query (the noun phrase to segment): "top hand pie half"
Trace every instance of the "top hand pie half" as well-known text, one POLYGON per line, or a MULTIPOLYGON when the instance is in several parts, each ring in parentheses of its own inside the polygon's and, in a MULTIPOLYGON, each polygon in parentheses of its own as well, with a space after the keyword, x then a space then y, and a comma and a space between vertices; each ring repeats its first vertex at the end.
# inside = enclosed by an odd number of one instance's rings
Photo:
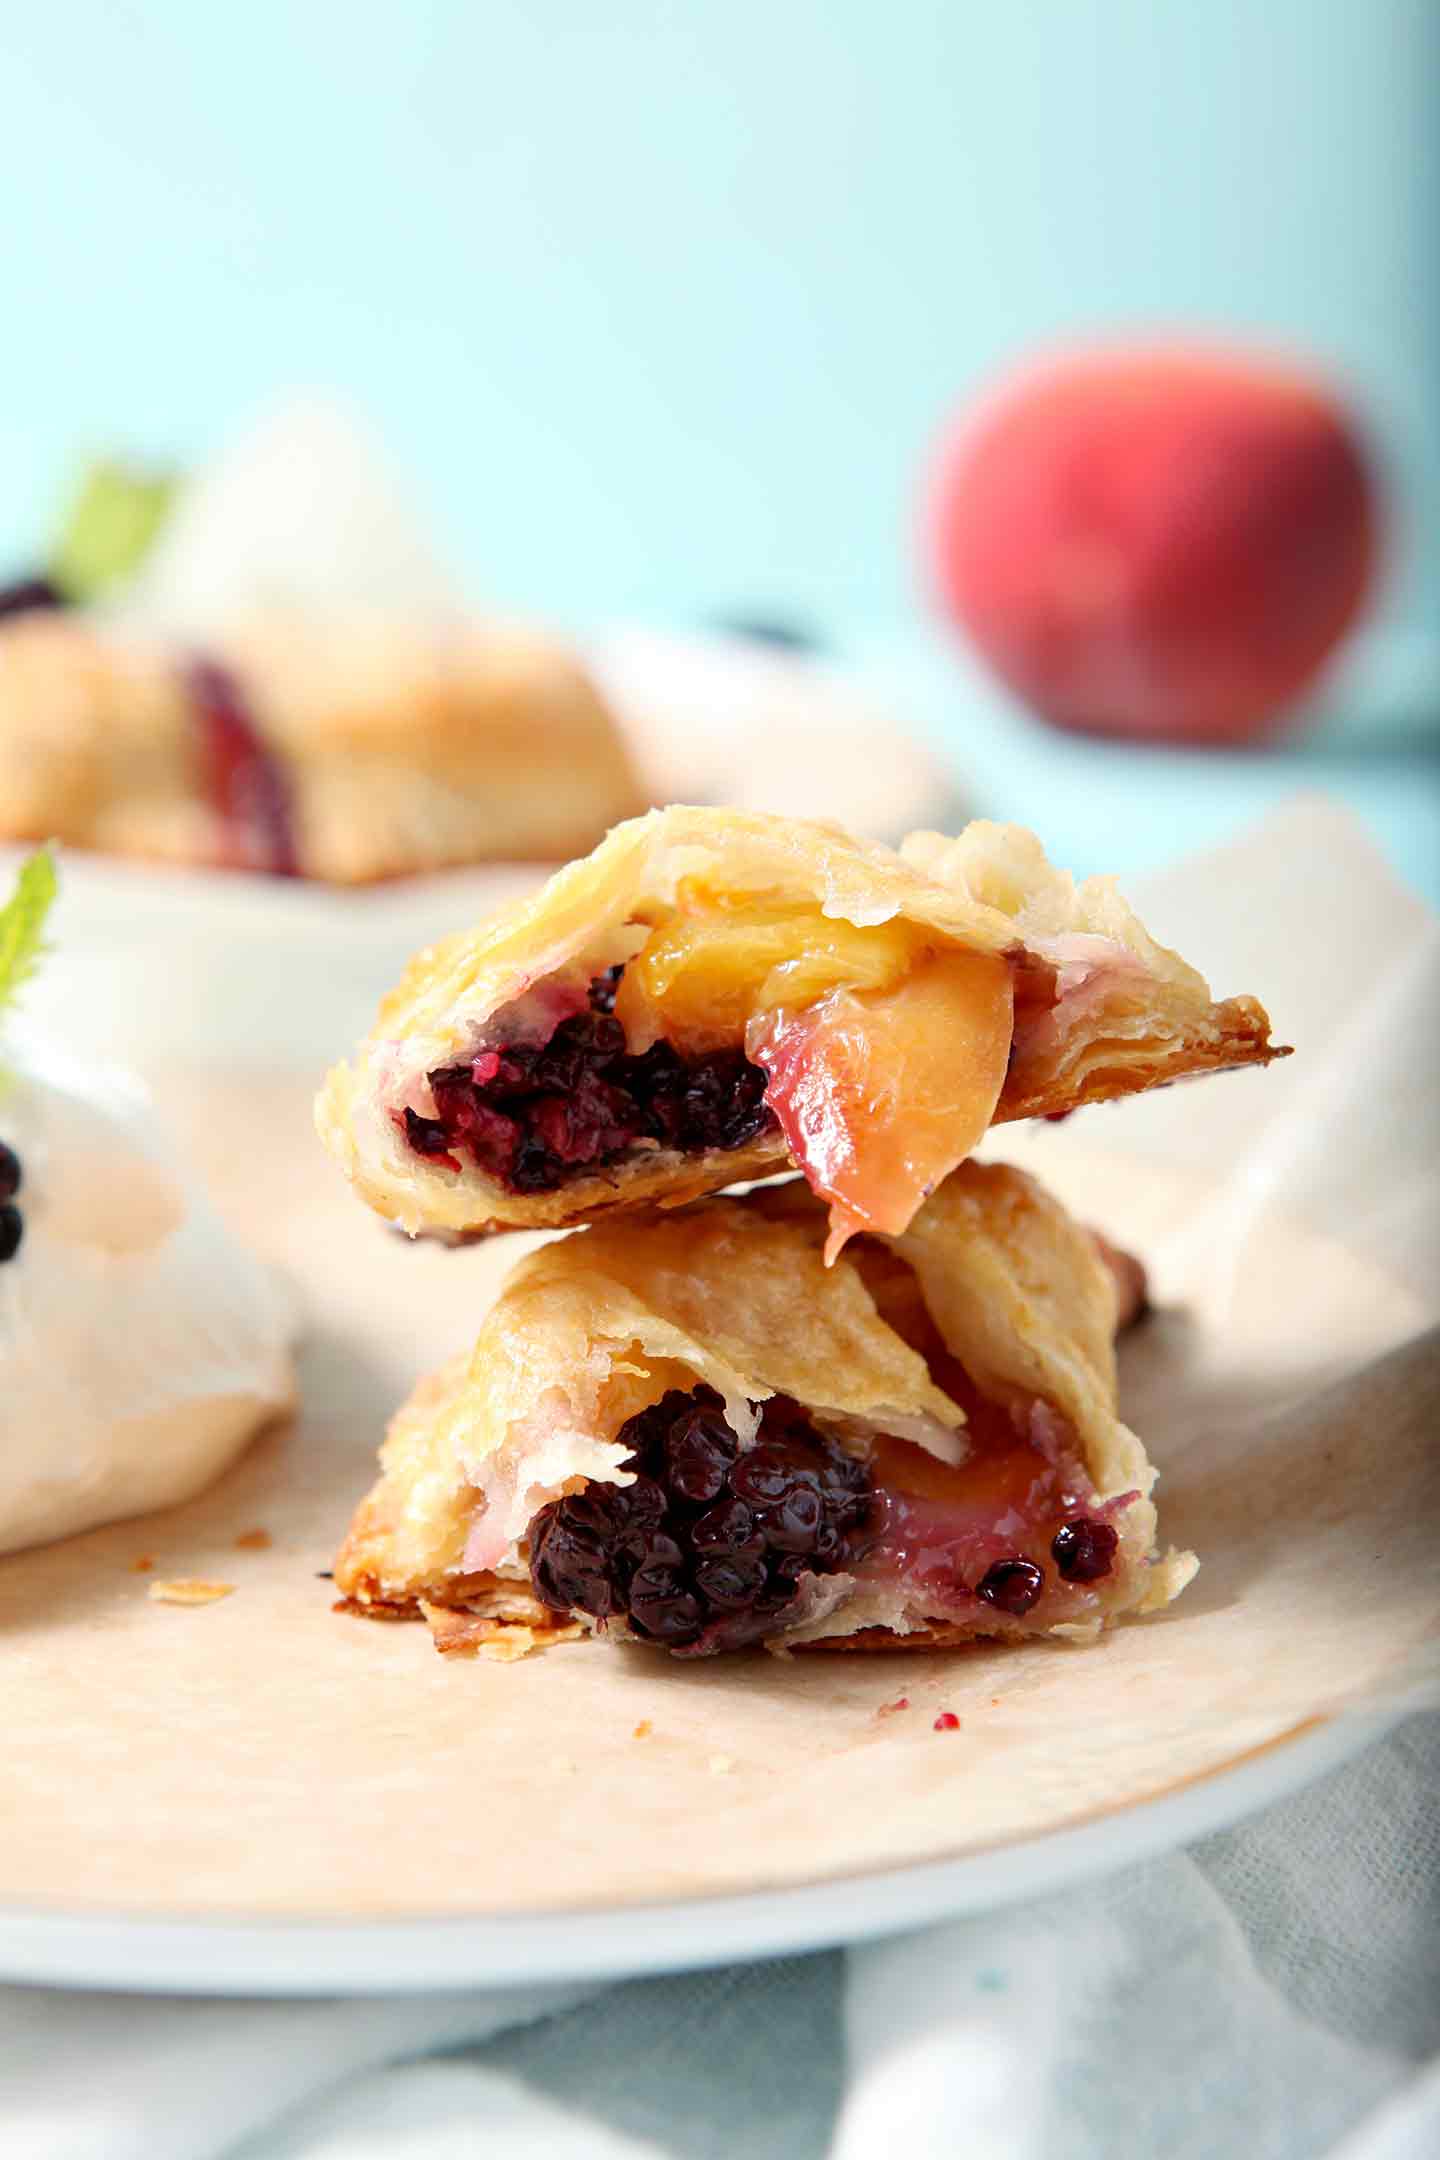
POLYGON ((371 1206, 409 1231, 472 1235, 507 1227, 572 1225, 618 1205, 677 1202, 794 1164, 830 1209, 829 1259, 859 1230, 896 1235, 994 1121, 1057 1113, 1206 1071, 1273 1058, 1266 1012, 1250 997, 1214 1003, 1201 976, 1154 940, 1106 879, 1077 884, 1052 866, 1026 829, 975 822, 956 840, 916 833, 896 853, 825 826, 754 813, 675 807, 618 826, 592 855, 556 874, 537 895, 417 955, 353 1063, 333 1070, 316 1105, 320 1133, 371 1206))

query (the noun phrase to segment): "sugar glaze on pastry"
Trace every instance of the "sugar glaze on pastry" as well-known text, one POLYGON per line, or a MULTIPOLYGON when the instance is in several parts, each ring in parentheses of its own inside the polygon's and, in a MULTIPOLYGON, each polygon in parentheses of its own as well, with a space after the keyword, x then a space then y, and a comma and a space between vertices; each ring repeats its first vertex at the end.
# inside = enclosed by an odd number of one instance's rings
POLYGON ((754 813, 676 807, 618 826, 592 855, 558 873, 537 895, 418 954, 354 1059, 331 1073, 316 1107, 319 1133, 365 1200, 407 1231, 469 1236, 509 1226, 567 1226, 618 1206, 677 1203, 793 1164, 830 1206, 831 1257, 857 1229, 896 1234, 994 1121, 1058 1113, 1199 1073, 1273 1058, 1267 1014, 1252 997, 1215 1003, 1202 977, 1152 939, 1107 878, 1079 884, 1051 866, 1028 830, 979 822, 953 840, 917 833, 896 852, 822 825, 754 813))
POLYGON ((897 1238, 857 1237, 827 1270, 824 1210, 799 1180, 674 1211, 623 1214, 543 1248, 515 1268, 472 1350, 423 1382, 391 1425, 378 1483, 358 1510, 334 1572, 351 1609, 387 1617, 424 1613, 440 1646, 514 1655, 587 1629, 696 1656, 761 1642, 770 1648, 940 1646, 985 1636, 1090 1639, 1113 1620, 1167 1604, 1195 1571, 1192 1555, 1155 1552, 1154 1473, 1139 1439, 1119 1420, 1114 1349, 1118 1278, 1094 1239, 1022 1172, 971 1161, 956 1171, 897 1238))
POLYGON ((0 1279, 0 1553, 183 1501, 210 1482, 262 1424, 288 1407, 293 1397, 288 1304, 264 1269, 234 1243, 189 1182, 176 1173, 164 1137, 139 1096, 117 1079, 80 1070, 46 1049, 7 1040, 3 1133, 24 1166, 24 1238, 0 1279))

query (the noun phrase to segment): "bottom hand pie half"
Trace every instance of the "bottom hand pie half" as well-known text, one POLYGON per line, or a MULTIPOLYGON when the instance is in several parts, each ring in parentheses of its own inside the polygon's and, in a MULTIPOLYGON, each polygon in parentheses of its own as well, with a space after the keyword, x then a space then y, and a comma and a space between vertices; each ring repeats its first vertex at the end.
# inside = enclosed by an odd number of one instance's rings
POLYGON ((1191 1553, 1155 1554, 1154 1474, 1140 1441, 1116 1417, 1117 1262, 1028 1177, 999 1164, 964 1162, 898 1239, 859 1238, 825 1269, 825 1209, 799 1181, 669 1212, 627 1214, 544 1247, 515 1269, 474 1346, 421 1384, 390 1426, 379 1481, 357 1511, 334 1574, 347 1605, 382 1619, 425 1615, 440 1646, 513 1657, 585 1629, 695 1655, 749 1645, 855 1648, 957 1644, 977 1635, 1090 1637, 1116 1616, 1166 1605, 1195 1572, 1191 1553))
POLYGON ((357 1512, 334 1575, 350 1608, 389 1618, 424 1613, 440 1647, 512 1656, 585 1629, 694 1656, 736 1647, 933 1647, 985 1636, 1090 1638, 1113 1618, 1166 1605, 1195 1572, 1191 1554, 1155 1555, 1154 1474, 1139 1440, 1118 1420, 1114 1348, 1118 1277, 1094 1239, 1023 1173, 970 1161, 952 1175, 898 1238, 857 1237, 831 1269, 824 1267, 825 1210, 800 1181, 674 1211, 628 1214, 550 1244, 518 1264, 469 1354, 424 1381, 394 1420, 382 1454, 383 1476, 357 1512))

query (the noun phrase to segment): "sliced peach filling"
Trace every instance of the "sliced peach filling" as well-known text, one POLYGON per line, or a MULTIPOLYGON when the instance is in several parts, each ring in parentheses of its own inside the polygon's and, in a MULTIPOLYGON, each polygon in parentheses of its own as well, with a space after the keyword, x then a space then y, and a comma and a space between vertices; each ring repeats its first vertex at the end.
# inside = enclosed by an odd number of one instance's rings
POLYGON ((1092 1586, 1117 1587, 1125 1561, 1116 1524, 1135 1493, 1098 1501, 1068 1423, 1047 1401, 1022 1396, 1007 1404, 983 1394, 942 1340, 911 1269, 886 1247, 866 1238, 854 1252, 881 1317, 925 1358, 933 1378, 965 1412, 966 1457, 959 1465, 941 1462, 911 1442, 882 1435, 872 1446, 870 1473, 884 1500, 881 1527, 859 1570, 863 1580, 901 1580, 932 1617, 974 1618, 977 1598, 996 1612, 1039 1628, 1094 1617, 1102 1608, 1092 1586))
POLYGON ((1101 1608, 1092 1586, 1116 1581, 1122 1562, 1116 1518, 1136 1494, 1100 1503, 1078 1461, 1072 1433, 1043 1403, 1018 1418, 972 1394, 966 1435, 970 1452, 959 1466, 940 1462, 910 1441, 881 1436, 870 1455, 870 1471, 881 1500, 879 1531, 855 1571, 862 1581, 902 1584, 915 1610, 932 1619, 975 1621, 981 1607, 1038 1628, 1097 1615, 1101 1608))
POLYGON ((811 1187, 831 1204, 830 1260, 857 1230, 903 1231, 923 1199, 976 1145, 990 1123, 1004 1083, 1014 1027, 1013 971, 1007 959, 954 947, 907 921, 864 927, 826 917, 816 908, 732 899, 689 880, 677 897, 677 911, 656 927, 624 971, 614 1006, 632 1049, 663 1039, 687 1057, 743 1041, 747 1057, 766 1072, 765 1101, 811 1187))
POLYGON ((691 879, 658 921, 627 925, 628 955, 588 982, 555 979, 539 1025, 532 998, 497 1013, 477 1047, 457 1063, 428 1073, 429 1102, 395 1112, 414 1151, 458 1174, 467 1159, 517 1192, 549 1192, 579 1176, 657 1149, 688 1153, 738 1149, 776 1128, 814 1191, 831 1205, 830 1261, 856 1231, 903 1232, 924 1198, 976 1145, 990 1124, 1007 1074, 1015 1020, 1015 971, 1008 957, 971 952, 901 920, 867 927, 830 919, 817 908, 719 895, 691 879))

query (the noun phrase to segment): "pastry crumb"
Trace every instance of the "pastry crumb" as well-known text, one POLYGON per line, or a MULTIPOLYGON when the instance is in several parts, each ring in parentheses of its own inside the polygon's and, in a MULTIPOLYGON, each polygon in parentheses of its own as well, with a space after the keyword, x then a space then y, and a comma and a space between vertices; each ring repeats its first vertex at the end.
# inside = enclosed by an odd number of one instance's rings
POLYGON ((734 1767, 734 1758, 726 1754, 714 1754, 709 1758, 708 1767, 712 1774, 721 1775, 729 1773, 734 1767))
POLYGON ((262 1527, 257 1527, 240 1534, 235 1540, 235 1549, 240 1550, 268 1550, 274 1543, 270 1532, 262 1527))
POLYGON ((653 1730, 652 1721, 646 1718, 640 1720, 633 1729, 632 1738, 639 1739, 649 1736, 653 1730))
POLYGON ((419 1602, 422 1615, 429 1624, 436 1649, 444 1656, 478 1656, 491 1662, 513 1662, 555 1643, 575 1638, 584 1632, 578 1623, 559 1623, 553 1626, 503 1621, 488 1616, 435 1606, 422 1598, 419 1602))
POLYGON ((153 1557, 148 1555, 139 1555, 131 1562, 131 1572, 144 1573, 152 1571, 154 1564, 153 1557))
POLYGON ((227 1582, 193 1578, 159 1579, 147 1586, 147 1596, 154 1601, 178 1605, 195 1606, 212 1603, 232 1593, 234 1585, 227 1582))
POLYGON ((946 1710, 941 1712, 934 1720, 933 1729, 938 1732, 959 1730, 961 1726, 961 1720, 954 1712, 946 1710))
POLYGON ((884 1718, 910 1708, 910 1702, 908 1697, 902 1695, 892 1700, 879 1705, 875 1713, 876 1718, 884 1718))

